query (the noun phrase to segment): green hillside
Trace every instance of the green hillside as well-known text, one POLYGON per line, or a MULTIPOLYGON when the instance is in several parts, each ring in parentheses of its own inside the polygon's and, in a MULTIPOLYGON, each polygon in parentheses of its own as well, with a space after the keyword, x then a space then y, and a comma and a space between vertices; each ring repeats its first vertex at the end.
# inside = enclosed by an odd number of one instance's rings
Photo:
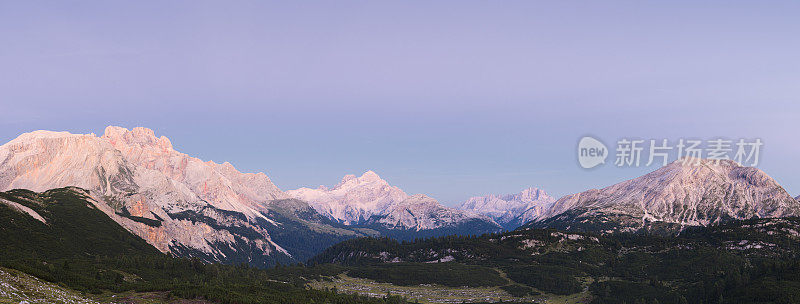
POLYGON ((0 192, 0 198, 12 203, 0 203, 0 252, 4 260, 22 259, 82 258, 92 256, 136 255, 141 256, 161 256, 160 252, 140 238, 130 233, 84 199, 82 190, 76 189, 65 188, 52 190, 42 193, 36 193, 25 190, 14 190, 4 193, 0 192), (14 203, 24 206, 40 215, 45 221, 44 223, 13 206, 14 203))
POLYGON ((65 188, 39 193, 22 190, 16 190, 0 193, 0 266, 18 270, 45 281, 58 284, 84 295, 103 295, 136 292, 157 292, 171 298, 201 299, 222 303, 403 303, 402 299, 394 297, 384 299, 338 294, 332 292, 307 289, 299 274, 310 277, 314 274, 301 271, 286 273, 278 269, 270 271, 244 266, 233 266, 203 263, 198 260, 174 258, 161 253, 141 239, 122 228, 87 201, 83 189, 65 188))

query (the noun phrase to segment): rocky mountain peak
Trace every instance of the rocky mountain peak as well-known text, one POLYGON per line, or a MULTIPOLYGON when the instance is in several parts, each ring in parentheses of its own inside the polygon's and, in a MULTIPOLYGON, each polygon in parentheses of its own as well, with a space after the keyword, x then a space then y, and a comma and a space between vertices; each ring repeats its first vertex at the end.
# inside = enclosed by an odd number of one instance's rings
POLYGON ((339 184, 338 184, 333 188, 338 188, 347 183, 358 179, 356 175, 350 174, 346 174, 342 179, 339 184))
POLYGON ((687 226, 703 226, 731 219, 742 219, 791 216, 800 214, 800 203, 789 195, 778 183, 761 170, 751 167, 745 167, 728 160, 719 161, 703 159, 683 159, 670 164, 643 176, 616 184, 602 189, 594 189, 564 197, 555 202, 552 207, 536 221, 558 223, 571 227, 598 222, 610 229, 629 230, 637 230, 652 223, 660 223, 664 225, 687 226))
POLYGON ((304 188, 287 191, 290 196, 306 201, 320 213, 332 219, 348 224, 359 223, 384 210, 391 204, 405 200, 409 196, 400 189, 389 184, 372 171, 367 171, 359 177, 351 174, 345 175, 339 184, 330 189, 323 186, 316 189, 304 188))
POLYGON ((104 132, 103 137, 110 138, 124 138, 129 140, 134 139, 140 141, 146 141, 153 140, 157 139, 153 130, 148 128, 142 127, 135 127, 130 130, 126 128, 117 126, 107 126, 104 132))
POLYGON ((371 170, 369 170, 362 174, 362 176, 358 179, 360 180, 368 182, 382 180, 378 174, 371 170))
POLYGON ((157 137, 152 129, 141 127, 136 127, 131 130, 122 127, 114 126, 108 126, 105 130, 104 135, 101 137, 107 140, 113 145, 119 149, 123 149, 134 146, 140 148, 156 148, 163 151, 173 151, 173 147, 170 140, 166 136, 157 137))
POLYGON ((361 186, 374 187, 381 187, 388 186, 388 182, 380 178, 380 176, 371 170, 364 173, 359 177, 355 177, 357 176, 352 174, 345 175, 342 179, 339 184, 335 185, 333 189, 341 189, 357 187, 361 186))

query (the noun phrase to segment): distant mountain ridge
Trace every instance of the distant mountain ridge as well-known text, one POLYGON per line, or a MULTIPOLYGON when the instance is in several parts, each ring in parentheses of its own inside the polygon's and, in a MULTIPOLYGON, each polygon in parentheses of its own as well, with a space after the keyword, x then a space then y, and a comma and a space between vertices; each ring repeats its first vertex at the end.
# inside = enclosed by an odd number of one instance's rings
POLYGON ((800 215, 800 202, 791 196, 773 179, 757 168, 741 166, 730 160, 715 161, 702 159, 698 165, 677 161, 643 176, 601 189, 594 189, 560 198, 549 210, 527 225, 531 227, 550 227, 559 229, 607 232, 649 230, 678 231, 687 226, 706 226, 723 222, 733 219, 774 218, 800 215))
POLYGON ((547 211, 555 200, 543 190, 531 187, 514 194, 498 195, 494 194, 478 197, 472 197, 460 204, 458 209, 470 211, 488 216, 507 229, 512 230, 528 222, 537 218, 543 213, 547 211))
POLYGON ((303 188, 287 191, 287 195, 306 201, 320 213, 332 219, 347 225, 363 224, 374 215, 381 214, 393 204, 404 200, 410 197, 404 191, 397 187, 390 185, 373 171, 367 171, 362 176, 348 175, 344 176, 341 181, 330 189, 324 186, 315 189, 303 188))
POLYGON ((369 227, 385 230, 420 231, 429 231, 439 229, 444 229, 448 231, 461 231, 473 234, 479 234, 499 230, 500 226, 490 218, 473 212, 454 209, 443 206, 434 199, 421 194, 409 195, 397 187, 390 185, 373 171, 367 171, 362 176, 346 175, 336 186, 329 188, 322 186, 316 189, 304 188, 286 191, 293 197, 306 201, 320 213, 332 219, 347 225, 369 227))

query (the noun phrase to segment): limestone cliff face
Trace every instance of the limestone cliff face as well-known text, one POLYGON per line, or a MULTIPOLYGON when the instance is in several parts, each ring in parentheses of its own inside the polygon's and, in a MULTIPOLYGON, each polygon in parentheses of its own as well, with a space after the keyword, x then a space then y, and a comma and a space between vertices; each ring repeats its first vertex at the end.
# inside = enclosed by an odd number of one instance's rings
POLYGON ((102 138, 119 151, 126 160, 135 166, 157 171, 170 179, 182 184, 203 199, 217 208, 227 210, 236 211, 255 216, 252 210, 258 210, 264 207, 263 203, 271 200, 289 198, 263 173, 242 173, 238 171, 229 163, 217 164, 211 161, 205 162, 174 150, 169 139, 163 136, 158 139, 152 130, 144 128, 135 128, 131 130, 113 126, 107 128, 102 138))
POLYGON ((270 200, 289 198, 263 174, 240 173, 228 163, 220 164, 205 162, 174 150, 167 137, 156 137, 152 130, 141 128, 131 130, 109 126, 102 138, 91 134, 72 134, 65 132, 38 131, 24 134, 0 147, 0 190, 27 189, 40 192, 55 188, 73 186, 88 190, 97 207, 125 227, 146 240, 161 251, 203 258, 212 261, 232 261, 231 253, 237 255, 236 262, 279 255, 288 257, 289 253, 271 239, 268 230, 270 225, 280 225, 264 215, 270 200))
POLYGON ((532 226, 553 226, 561 228, 589 227, 593 226, 604 231, 630 231, 661 224, 679 228, 686 226, 704 226, 732 219, 770 218, 800 215, 800 203, 789 195, 776 181, 757 168, 741 166, 732 161, 700 160, 698 165, 693 165, 689 162, 676 161, 649 174, 602 189, 594 189, 564 197, 556 201, 551 208, 534 222, 532 226))

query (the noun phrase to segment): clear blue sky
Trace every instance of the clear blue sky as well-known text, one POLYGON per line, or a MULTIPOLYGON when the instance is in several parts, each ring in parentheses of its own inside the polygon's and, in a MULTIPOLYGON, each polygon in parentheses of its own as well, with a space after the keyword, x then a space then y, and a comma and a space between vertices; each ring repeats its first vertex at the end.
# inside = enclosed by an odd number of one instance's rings
POLYGON ((590 171, 579 169, 574 152, 579 137, 590 133, 611 144, 621 137, 660 138, 760 137, 765 141, 760 168, 781 182, 793 195, 800 194, 798 131, 800 127, 800 2, 725 1, 698 3, 694 1, 476 1, 397 1, 246 2, 221 1, 1 1, 0 6, 0 141, 5 142, 26 131, 43 129, 101 133, 106 125, 145 126, 171 138, 177 149, 205 160, 228 161, 244 172, 265 171, 282 189, 335 184, 345 174, 373 170, 410 193, 425 193, 449 204, 473 195, 515 192, 527 186, 539 186, 557 196, 605 186, 646 173, 653 168, 622 169, 606 166, 590 171))

